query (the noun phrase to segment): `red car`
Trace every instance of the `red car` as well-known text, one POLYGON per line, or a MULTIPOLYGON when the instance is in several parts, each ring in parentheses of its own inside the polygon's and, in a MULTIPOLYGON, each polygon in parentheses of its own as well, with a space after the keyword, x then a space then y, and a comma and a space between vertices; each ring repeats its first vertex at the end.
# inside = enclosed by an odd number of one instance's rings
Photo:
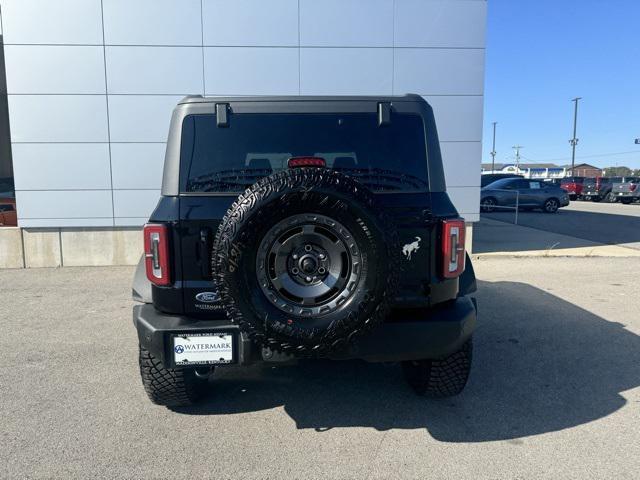
POLYGON ((17 226, 17 219, 16 204, 15 199, 11 198, 0 198, 0 227, 5 226, 17 226))
POLYGON ((560 187, 566 191, 569 195, 570 200, 575 200, 581 196, 585 177, 567 177, 561 180, 560 187))

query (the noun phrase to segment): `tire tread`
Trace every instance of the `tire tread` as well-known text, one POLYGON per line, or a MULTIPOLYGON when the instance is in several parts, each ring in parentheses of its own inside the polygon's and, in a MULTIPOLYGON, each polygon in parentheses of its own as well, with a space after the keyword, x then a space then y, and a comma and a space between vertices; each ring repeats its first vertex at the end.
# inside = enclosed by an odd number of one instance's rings
POLYGON ((144 388, 151 401, 156 404, 173 407, 194 405, 202 396, 206 385, 204 381, 196 378, 193 371, 180 369, 167 369, 147 350, 139 346, 139 364, 141 377, 144 388))
POLYGON ((445 357, 438 359, 422 360, 410 362, 403 362, 403 371, 408 382, 416 392, 420 395, 432 398, 440 398, 454 396, 462 392, 467 382, 471 368, 473 347, 471 338, 462 345, 459 350, 445 357))

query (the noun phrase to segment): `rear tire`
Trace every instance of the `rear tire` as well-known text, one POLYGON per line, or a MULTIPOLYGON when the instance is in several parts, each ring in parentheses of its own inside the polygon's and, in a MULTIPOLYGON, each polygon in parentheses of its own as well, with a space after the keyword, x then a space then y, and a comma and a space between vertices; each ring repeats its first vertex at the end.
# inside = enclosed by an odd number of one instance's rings
POLYGON ((472 363, 472 341, 470 337, 459 350, 443 358, 427 360, 407 361, 401 363, 406 380, 418 395, 433 398, 440 398, 454 396, 460 394, 467 383, 472 363))
POLYGON ((632 203, 632 199, 625 198, 620 200, 622 204, 623 204, 627 205, 632 203))
POLYGON ((163 367, 160 361, 140 345, 139 350, 139 364, 141 377, 144 388, 148 396, 153 403, 169 407, 192 406, 204 397, 207 387, 207 376, 197 376, 195 369, 168 369, 163 367))

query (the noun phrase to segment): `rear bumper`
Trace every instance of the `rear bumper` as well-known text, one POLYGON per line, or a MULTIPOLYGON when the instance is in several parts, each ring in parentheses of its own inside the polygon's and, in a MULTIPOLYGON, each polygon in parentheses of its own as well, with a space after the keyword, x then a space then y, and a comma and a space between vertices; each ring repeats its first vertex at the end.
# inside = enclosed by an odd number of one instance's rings
POLYGON ((599 191, 595 191, 587 190, 588 191, 582 190, 584 191, 580 194, 584 197, 592 197, 590 198, 597 197, 595 198, 600 197, 604 195, 604 193, 599 191))
MULTIPOLYGON (((388 362, 443 357, 455 351, 472 335, 476 325, 476 301, 470 297, 461 297, 456 300, 443 306, 426 311, 405 321, 397 321, 382 324, 364 336, 358 338, 344 350, 333 354, 329 357, 336 360, 361 359, 372 362, 388 362)), ((280 361, 291 359, 270 351, 264 351, 251 342, 245 333, 240 331, 237 325, 225 320, 196 320, 182 316, 173 316, 160 313, 150 304, 134 305, 133 312, 133 321, 138 333, 140 345, 149 351, 168 368, 181 368, 175 366, 171 349, 171 339, 174 334, 208 333, 222 332, 235 334, 235 364, 245 365, 265 361, 280 361)))
POLYGON ((640 191, 638 192, 634 191, 632 192, 612 192, 613 197, 616 198, 625 198, 636 199, 640 198, 640 191))

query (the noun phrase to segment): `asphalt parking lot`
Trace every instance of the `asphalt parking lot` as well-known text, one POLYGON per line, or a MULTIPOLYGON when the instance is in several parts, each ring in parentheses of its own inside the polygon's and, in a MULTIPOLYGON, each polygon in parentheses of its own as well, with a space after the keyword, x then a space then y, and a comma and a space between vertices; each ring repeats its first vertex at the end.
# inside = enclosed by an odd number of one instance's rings
POLYGON ((417 398, 406 386, 397 365, 315 362, 280 368, 263 367, 221 369, 211 385, 211 396, 201 407, 172 411, 149 404, 140 384, 136 362, 136 338, 130 318, 130 267, 0 270, 2 290, 2 319, 0 389, 2 477, 222 478, 636 478, 640 467, 640 318, 638 314, 637 279, 640 259, 576 258, 545 259, 481 258, 475 262, 479 282, 480 327, 476 334, 475 363, 467 390, 457 398, 436 401, 417 398))
MULTIPOLYGON (((595 245, 614 245, 629 249, 640 250, 640 203, 630 204, 578 201, 572 201, 568 207, 561 208, 556 214, 546 214, 540 211, 522 211, 518 213, 517 224, 520 226, 571 238, 560 238, 559 242, 570 248, 588 247, 595 245)), ((474 249, 474 253, 488 253, 496 248, 538 250, 549 248, 555 241, 552 236, 536 236, 534 232, 523 233, 523 237, 508 247, 493 231, 487 231, 485 236, 482 228, 488 226, 482 220, 497 221, 512 225, 515 220, 515 211, 481 213, 481 221, 477 226, 478 249, 474 249), (531 238, 530 242, 525 241, 527 236, 531 238)), ((629 253, 635 255, 635 251, 629 253)))

